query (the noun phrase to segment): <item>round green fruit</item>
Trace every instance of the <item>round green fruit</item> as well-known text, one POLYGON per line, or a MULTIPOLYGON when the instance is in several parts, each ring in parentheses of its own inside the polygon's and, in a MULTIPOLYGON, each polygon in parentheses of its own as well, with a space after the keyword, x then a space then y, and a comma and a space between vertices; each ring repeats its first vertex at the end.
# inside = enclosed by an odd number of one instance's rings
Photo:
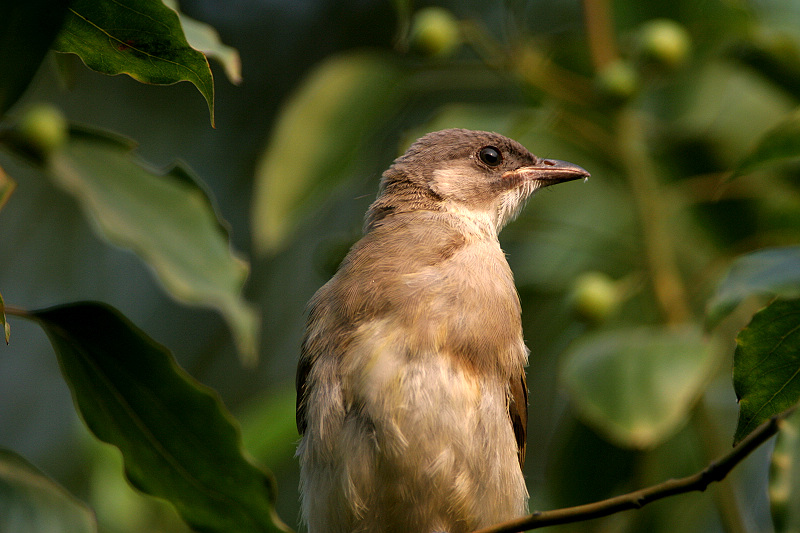
POLYGON ((415 13, 412 25, 410 40, 412 47, 424 55, 442 57, 450 55, 461 43, 461 39, 458 22, 449 10, 438 7, 426 7, 415 13))
POLYGON ((595 323, 602 322, 617 310, 620 302, 619 291, 616 283, 608 276, 601 272, 592 271, 581 274, 575 281, 572 292, 573 307, 580 318, 588 322, 595 323))
POLYGON ((25 111, 14 127, 15 140, 25 149, 31 152, 38 157, 47 157, 66 143, 68 136, 68 123, 61 111, 53 105, 47 104, 36 104, 25 111))
POLYGON ((630 99, 639 90, 639 76, 637 71, 628 61, 620 59, 612 62, 606 66, 598 73, 595 81, 598 89, 602 95, 612 100, 621 102, 630 99))
POLYGON ((645 60, 670 68, 676 68, 685 63, 689 55, 691 47, 691 37, 684 26, 674 21, 667 19, 654 19, 644 24, 639 31, 638 51, 645 60))

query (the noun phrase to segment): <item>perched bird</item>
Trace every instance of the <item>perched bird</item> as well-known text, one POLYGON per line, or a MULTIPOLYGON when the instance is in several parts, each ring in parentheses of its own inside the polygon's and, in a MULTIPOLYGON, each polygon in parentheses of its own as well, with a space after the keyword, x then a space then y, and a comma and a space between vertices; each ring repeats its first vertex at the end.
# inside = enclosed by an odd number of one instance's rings
POLYGON ((520 304, 508 263, 498 241, 498 233, 538 188, 589 176, 585 170, 568 162, 537 158, 519 143, 495 133, 450 128, 421 137, 383 174, 379 196, 367 212, 364 236, 353 246, 332 279, 312 297, 297 375, 297 427, 302 436, 297 452, 301 468, 302 515, 310 533, 463 533, 526 514, 528 495, 522 472, 526 446, 527 392, 525 373, 528 351, 523 341, 520 304))

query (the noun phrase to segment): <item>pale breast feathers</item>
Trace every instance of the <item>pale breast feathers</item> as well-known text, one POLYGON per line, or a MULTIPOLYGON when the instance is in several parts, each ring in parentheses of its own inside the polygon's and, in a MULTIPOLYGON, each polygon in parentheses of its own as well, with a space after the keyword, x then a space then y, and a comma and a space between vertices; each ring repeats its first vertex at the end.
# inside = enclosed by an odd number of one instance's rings
POLYGON ((326 371, 330 371, 330 363, 342 364, 356 334, 356 328, 377 320, 387 320, 399 329, 405 353, 412 354, 434 350, 453 359, 456 364, 472 373, 509 376, 508 411, 520 451, 520 461, 524 458, 525 427, 527 416, 527 398, 523 368, 528 355, 522 339, 519 303, 510 270, 496 241, 472 240, 437 218, 429 224, 405 223, 401 215, 385 226, 375 228, 353 247, 334 278, 321 288, 310 302, 308 324, 297 375, 297 425, 302 434, 307 424, 307 395, 317 378, 312 375, 318 359, 326 359, 326 371))

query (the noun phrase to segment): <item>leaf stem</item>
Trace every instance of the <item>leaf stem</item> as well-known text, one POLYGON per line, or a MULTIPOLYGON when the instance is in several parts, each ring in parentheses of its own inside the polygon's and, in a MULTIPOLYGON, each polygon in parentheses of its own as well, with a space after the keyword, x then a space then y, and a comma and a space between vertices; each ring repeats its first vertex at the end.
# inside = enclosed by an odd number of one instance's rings
POLYGON ((669 480, 637 491, 589 504, 549 511, 535 512, 531 515, 475 531, 472 533, 513 533, 531 530, 549 526, 578 522, 606 516, 626 510, 639 509, 649 503, 668 497, 695 491, 704 491, 711 483, 720 481, 726 477, 734 467, 740 463, 751 453, 779 431, 782 422, 798 407, 794 406, 771 418, 755 430, 730 451, 695 474, 682 478, 669 480))
POLYGON ((3 309, 6 314, 30 319, 35 319, 35 317, 27 310, 13 306, 4 305, 3 309))

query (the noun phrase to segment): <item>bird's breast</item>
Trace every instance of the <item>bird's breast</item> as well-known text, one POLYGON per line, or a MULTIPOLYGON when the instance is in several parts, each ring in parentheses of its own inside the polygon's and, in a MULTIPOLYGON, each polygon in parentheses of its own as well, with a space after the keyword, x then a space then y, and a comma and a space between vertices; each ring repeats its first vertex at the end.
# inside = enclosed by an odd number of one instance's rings
POLYGON ((457 517, 466 532, 485 519, 490 523, 504 517, 523 514, 526 497, 525 485, 517 461, 517 445, 507 413, 507 382, 492 374, 478 375, 452 357, 435 350, 417 350, 404 333, 390 318, 381 318, 362 325, 344 361, 342 380, 346 409, 354 417, 344 421, 339 438, 357 450, 367 423, 380 456, 375 469, 354 482, 365 499, 374 498, 368 506, 379 520, 416 525, 433 524, 444 510, 442 528, 448 523, 447 513, 457 517))
POLYGON ((520 306, 511 271, 498 244, 491 242, 478 242, 460 248, 445 262, 404 275, 402 281, 409 296, 406 309, 399 314, 406 319, 404 326, 408 329, 412 341, 423 347, 429 347, 480 373, 499 371, 504 374, 523 366, 527 359, 527 351, 523 343, 520 306))

